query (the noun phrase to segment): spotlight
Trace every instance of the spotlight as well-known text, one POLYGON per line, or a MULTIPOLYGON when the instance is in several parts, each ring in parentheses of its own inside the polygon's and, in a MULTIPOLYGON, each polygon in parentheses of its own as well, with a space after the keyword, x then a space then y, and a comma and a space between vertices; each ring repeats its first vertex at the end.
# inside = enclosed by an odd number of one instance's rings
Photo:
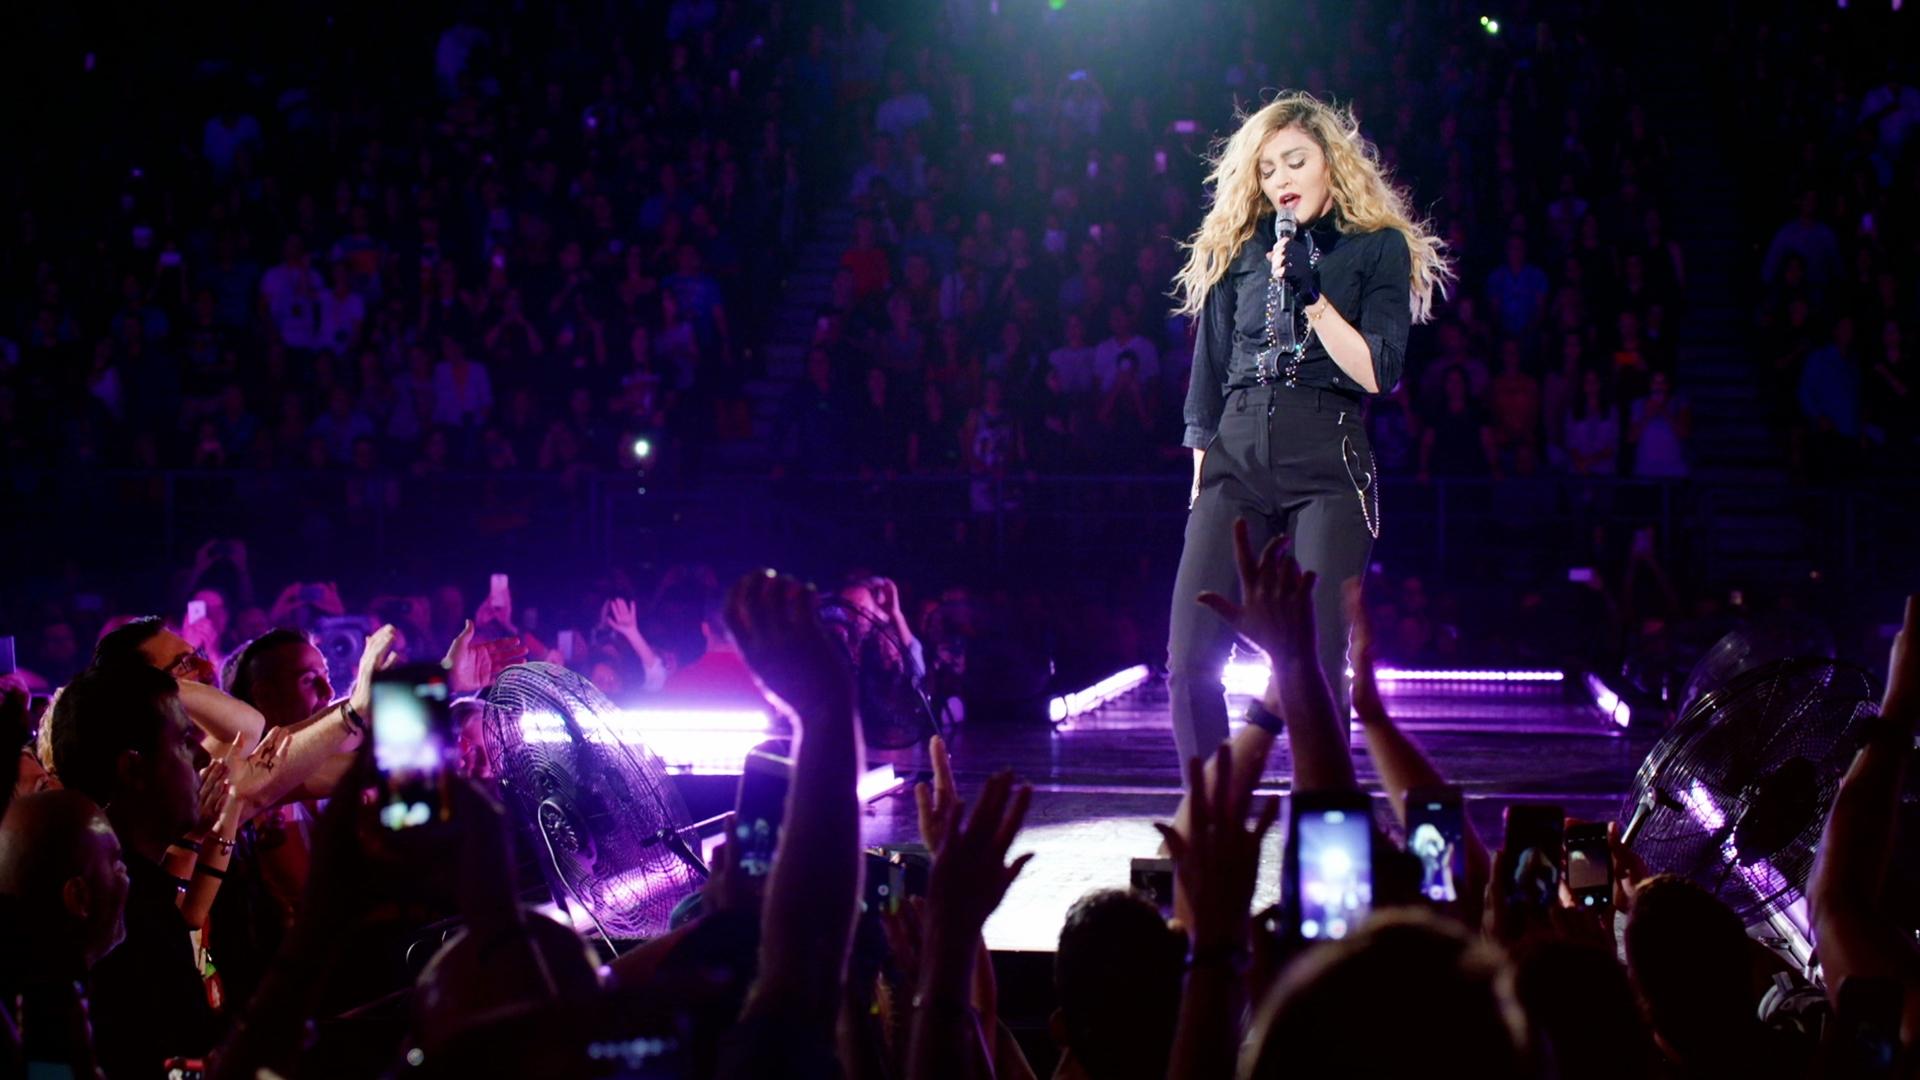
POLYGON ((1490 35, 1497 35, 1500 30, 1500 26, 1497 20, 1487 16, 1481 16, 1479 22, 1484 31, 1490 35))
POLYGON ((619 444, 621 457, 625 466, 644 476, 652 471, 657 463, 657 455, 661 447, 655 440, 654 433, 629 431, 623 435, 619 444))

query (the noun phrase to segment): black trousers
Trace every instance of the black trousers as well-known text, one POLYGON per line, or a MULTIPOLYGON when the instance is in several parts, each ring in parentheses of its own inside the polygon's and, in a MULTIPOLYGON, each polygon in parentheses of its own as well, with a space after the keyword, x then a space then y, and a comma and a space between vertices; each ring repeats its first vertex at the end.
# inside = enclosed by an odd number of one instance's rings
POLYGON ((1195 601, 1206 590, 1236 599, 1241 595, 1232 539, 1235 519, 1247 517, 1256 555, 1274 535, 1291 535, 1293 553, 1304 569, 1319 574, 1313 595, 1320 662, 1334 691, 1338 715, 1346 715, 1348 698, 1346 671, 1349 626, 1342 602, 1342 583, 1365 574, 1373 547, 1367 512, 1378 522, 1375 470, 1363 423, 1353 400, 1331 392, 1276 384, 1230 391, 1217 433, 1203 459, 1198 498, 1191 509, 1172 600, 1168 655, 1173 730, 1181 759, 1211 754, 1229 734, 1222 673, 1236 636, 1224 620, 1195 601))

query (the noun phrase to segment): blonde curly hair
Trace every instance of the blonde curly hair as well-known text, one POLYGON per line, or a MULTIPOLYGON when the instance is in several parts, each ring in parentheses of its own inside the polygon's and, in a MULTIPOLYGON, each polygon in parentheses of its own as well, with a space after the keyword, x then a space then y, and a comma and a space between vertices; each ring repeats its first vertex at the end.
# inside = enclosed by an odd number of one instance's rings
POLYGON ((1414 219, 1406 193, 1391 182, 1373 144, 1363 137, 1350 107, 1326 104, 1302 91, 1279 96, 1250 115, 1237 111, 1238 127, 1231 136, 1216 142, 1206 159, 1210 169, 1206 182, 1215 196, 1194 237, 1180 246, 1189 253, 1169 295, 1179 301, 1176 314, 1197 316, 1210 289, 1222 279, 1235 254, 1252 237, 1262 219, 1274 212, 1260 190, 1257 160, 1261 147, 1272 134, 1296 125, 1313 138, 1326 156, 1337 229, 1344 233, 1365 233, 1392 226, 1406 238, 1411 256, 1410 301, 1412 320, 1419 324, 1431 319, 1434 291, 1446 296, 1447 283, 1457 278, 1444 244, 1427 221, 1414 219))

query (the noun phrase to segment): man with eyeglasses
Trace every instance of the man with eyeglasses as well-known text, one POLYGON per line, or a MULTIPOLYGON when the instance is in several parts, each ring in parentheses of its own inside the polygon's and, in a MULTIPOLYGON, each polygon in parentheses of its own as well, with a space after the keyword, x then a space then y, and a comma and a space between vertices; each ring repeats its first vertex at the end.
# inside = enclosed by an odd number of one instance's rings
POLYGON ((160 616, 141 616, 125 622, 101 636, 96 646, 91 667, 103 668, 133 663, 165 672, 180 684, 179 696, 193 722, 204 734, 209 752, 216 751, 215 743, 237 745, 243 754, 258 743, 265 728, 260 712, 216 689, 217 671, 209 658, 166 625, 160 616))

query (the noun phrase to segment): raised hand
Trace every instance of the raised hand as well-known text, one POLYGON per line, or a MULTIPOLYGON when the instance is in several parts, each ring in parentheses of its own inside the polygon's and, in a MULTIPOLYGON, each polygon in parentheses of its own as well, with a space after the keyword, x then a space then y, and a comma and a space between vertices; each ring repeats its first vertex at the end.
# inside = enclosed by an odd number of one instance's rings
POLYGON ((279 726, 266 731, 251 752, 244 755, 230 753, 224 756, 221 763, 226 767, 225 779, 237 798, 244 801, 243 809, 250 813, 253 808, 271 805, 274 800, 270 793, 274 788, 274 772, 295 735, 294 728, 279 726))
POLYGON ((1296 559, 1287 550, 1288 538, 1277 537, 1268 543, 1257 559, 1252 554, 1248 522, 1243 517, 1234 523, 1235 558, 1243 596, 1239 604, 1214 592, 1204 592, 1195 599, 1222 617, 1238 633, 1266 652, 1275 668, 1288 660, 1303 660, 1318 657, 1312 593, 1318 574, 1302 571, 1296 559))
POLYGON ((614 630, 624 635, 638 632, 636 606, 632 601, 617 597, 607 600, 605 611, 605 619, 608 626, 614 630))
POLYGON ((396 628, 388 624, 381 626, 367 637, 358 666, 356 677, 349 699, 350 706, 362 716, 370 716, 373 677, 378 672, 392 666, 397 658, 395 652, 398 636, 396 628))
POLYGON ((851 674, 839 649, 818 620, 815 589, 770 569, 744 575, 731 591, 725 608, 725 619, 751 669, 774 705, 806 720, 827 709, 851 710, 854 689, 851 674))
POLYGON ((1630 911, 1634 896, 1641 884, 1652 875, 1644 860, 1621 842, 1621 827, 1619 821, 1608 822, 1607 837, 1612 871, 1613 891, 1612 902, 1615 909, 1623 913, 1630 911))
POLYGON ((948 822, 957 799, 957 793, 948 752, 943 737, 936 735, 928 742, 934 777, 931 787, 925 781, 915 785, 914 794, 921 838, 930 851, 937 852, 945 841, 948 822))
POLYGON ((877 608, 890 616, 897 606, 898 602, 897 586, 890 579, 878 578, 870 585, 870 591, 877 608))
POLYGON ((1252 795, 1234 782, 1232 744, 1224 742, 1215 754, 1212 784, 1207 782, 1202 761, 1196 757, 1188 761, 1190 800, 1186 832, 1167 824, 1157 823, 1191 910, 1190 934, 1196 949, 1241 949, 1249 945, 1252 897, 1264 838, 1278 816, 1279 798, 1269 798, 1250 829, 1245 824, 1252 795))
POLYGON ((929 929, 950 943, 965 942, 968 949, 1033 854, 1023 854, 1009 864, 1005 858, 1024 821, 1031 798, 1031 787, 1022 783, 1016 788, 1012 771, 1003 771, 988 779, 973 814, 963 822, 965 802, 956 798, 936 814, 942 845, 934 857, 928 884, 929 929))
POLYGON ((525 658, 527 650, 519 637, 509 637, 478 644, 473 644, 474 623, 469 619, 451 644, 442 665, 448 670, 450 687, 457 693, 475 692, 486 688, 507 667, 525 658))
POLYGON ((196 823, 193 830, 196 834, 203 835, 214 828, 217 822, 226 814, 229 804, 234 800, 234 789, 229 780, 229 766, 225 755, 213 760, 200 771, 196 823))

